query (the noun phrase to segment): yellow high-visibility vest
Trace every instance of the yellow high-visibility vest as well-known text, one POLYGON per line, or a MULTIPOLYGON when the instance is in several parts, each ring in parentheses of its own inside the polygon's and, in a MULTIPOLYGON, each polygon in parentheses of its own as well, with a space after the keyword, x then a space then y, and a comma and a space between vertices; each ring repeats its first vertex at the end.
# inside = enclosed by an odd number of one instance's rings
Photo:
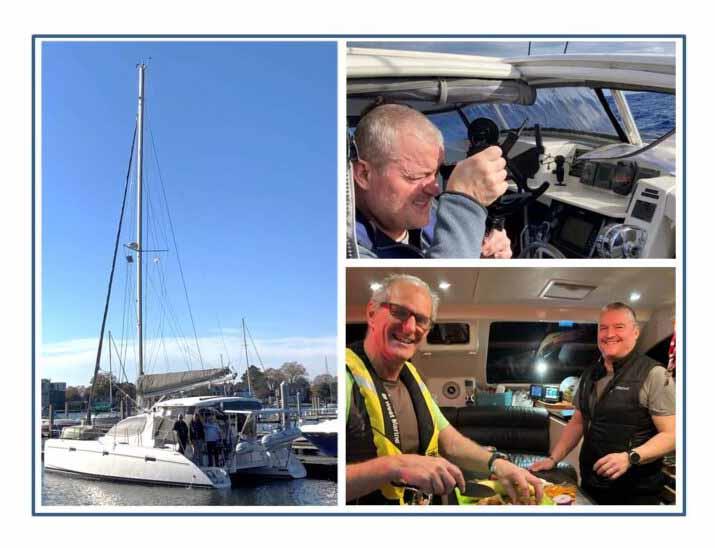
MULTIPOLYGON (((352 349, 346 349, 346 364, 364 400, 373 435, 373 440, 376 450, 377 456, 392 456, 402 454, 401 450, 386 433, 391 429, 387 423, 388 417, 384 416, 379 394, 369 370, 361 358, 352 349)), ((430 456, 438 456, 438 442, 439 432, 437 428, 437 420, 430 404, 431 396, 426 386, 413 365, 409 362, 405 362, 403 371, 407 370, 407 375, 401 374, 401 378, 405 384, 413 400, 419 428, 427 428, 431 422, 431 430, 428 443, 424 454, 430 456), (428 410, 429 416, 425 414, 424 409, 428 410)), ((390 484, 381 486, 380 491, 387 503, 395 503, 404 504, 404 488, 390 484)), ((350 399, 350 393, 345 396, 350 399)))

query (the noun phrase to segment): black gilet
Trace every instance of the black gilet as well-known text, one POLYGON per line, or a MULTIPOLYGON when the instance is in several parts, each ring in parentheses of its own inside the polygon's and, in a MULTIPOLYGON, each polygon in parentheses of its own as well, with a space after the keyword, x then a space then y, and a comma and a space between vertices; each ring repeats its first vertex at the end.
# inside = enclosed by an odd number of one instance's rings
POLYGON ((661 365, 653 360, 633 351, 621 360, 614 361, 614 375, 591 411, 593 398, 596 398, 595 383, 606 375, 605 367, 601 361, 584 373, 579 386, 579 408, 584 417, 584 437, 579 459, 582 485, 596 489, 623 490, 631 492, 651 492, 659 490, 662 482, 662 459, 645 464, 630 467, 626 473, 616 480, 610 480, 597 475, 592 468, 597 460, 610 453, 626 452, 641 445, 658 433, 648 409, 640 406, 639 393, 652 368, 661 365))

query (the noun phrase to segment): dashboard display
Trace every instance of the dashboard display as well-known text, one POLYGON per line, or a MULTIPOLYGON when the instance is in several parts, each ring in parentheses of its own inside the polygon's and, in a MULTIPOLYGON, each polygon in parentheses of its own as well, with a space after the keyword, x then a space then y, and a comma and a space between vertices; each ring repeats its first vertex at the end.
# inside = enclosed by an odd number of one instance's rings
POLYGON ((636 200, 635 204, 632 211, 632 215, 633 217, 644 221, 648 223, 652 221, 656 208, 657 204, 640 200, 636 200))
POLYGON ((594 225, 586 220, 573 216, 569 216, 564 221, 563 227, 560 233, 560 239, 576 248, 581 249, 587 248, 586 247, 589 237, 594 229, 594 225))
POLYGON ((611 181, 615 170, 615 166, 611 164, 597 164, 593 185, 598 188, 606 189, 611 190, 611 181))
POLYGON ((615 168, 612 180, 612 190, 621 195, 628 195, 632 190, 637 171, 637 165, 634 163, 619 162, 615 168))
POLYGON ((583 165, 581 173, 580 182, 587 185, 593 185, 593 182, 597 168, 597 164, 592 162, 587 162, 583 165))

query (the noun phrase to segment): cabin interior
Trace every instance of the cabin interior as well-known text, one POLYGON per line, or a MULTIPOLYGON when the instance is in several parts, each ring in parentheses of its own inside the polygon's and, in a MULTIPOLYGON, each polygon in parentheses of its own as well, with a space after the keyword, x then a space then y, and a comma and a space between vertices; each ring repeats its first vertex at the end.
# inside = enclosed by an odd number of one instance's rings
MULTIPOLYGON (((596 340, 596 326, 600 309, 608 303, 620 301, 635 309, 641 330, 637 348, 664 365, 668 364, 670 343, 675 329, 676 297, 674 268, 583 268, 561 267, 545 269, 502 267, 486 268, 348 268, 346 275, 346 345, 362 339, 366 329, 365 311, 372 292, 371 287, 393 273, 403 273, 419 276, 441 297, 436 323, 412 360, 448 420, 464 434, 483 445, 495 446, 517 456, 516 461, 524 465, 549 453, 573 412, 570 403, 576 378, 600 356, 596 340), (523 408, 540 408, 541 419, 528 424, 517 417, 523 408)), ((662 498, 664 503, 675 503, 675 467, 673 462, 666 474, 670 479, 662 498)), ((578 445, 562 463, 568 475, 578 478, 578 445)))

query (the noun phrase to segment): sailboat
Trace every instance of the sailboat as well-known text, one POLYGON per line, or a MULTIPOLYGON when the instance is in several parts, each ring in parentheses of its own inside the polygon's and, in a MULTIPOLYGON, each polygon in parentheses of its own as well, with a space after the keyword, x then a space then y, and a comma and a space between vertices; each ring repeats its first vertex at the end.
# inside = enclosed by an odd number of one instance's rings
MULTIPOLYGON (((228 367, 193 371, 144 374, 142 252, 142 170, 145 64, 138 64, 139 85, 137 127, 137 242, 127 246, 135 252, 137 268, 137 289, 138 361, 137 402, 141 412, 120 421, 104 434, 88 425, 64 429, 60 438, 47 440, 44 447, 44 470, 104 480, 116 480, 153 484, 215 488, 226 488, 232 486, 232 476, 249 475, 301 478, 306 476, 305 468, 292 452, 291 445, 301 434, 299 429, 284 421, 271 432, 262 434, 257 427, 262 415, 277 410, 262 410, 262 403, 254 397, 226 396, 183 397, 175 399, 163 399, 170 395, 212 385, 230 382, 235 376, 228 367), (181 415, 188 424, 191 415, 198 415, 203 421, 215 423, 221 433, 221 442, 215 459, 208 462, 208 456, 190 446, 182 453, 174 435, 174 426, 181 415)), ((95 377, 99 368, 106 314, 112 282, 111 277, 97 356, 95 377)))

